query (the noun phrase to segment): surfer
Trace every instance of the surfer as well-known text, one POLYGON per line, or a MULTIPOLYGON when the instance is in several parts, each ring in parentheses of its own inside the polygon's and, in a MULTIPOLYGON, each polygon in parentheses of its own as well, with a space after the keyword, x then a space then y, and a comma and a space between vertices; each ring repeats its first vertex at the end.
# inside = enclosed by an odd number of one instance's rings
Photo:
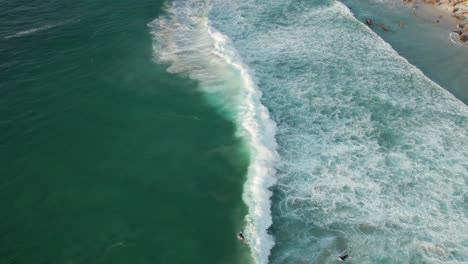
POLYGON ((341 261, 345 261, 349 256, 350 255, 347 254, 339 256, 339 260, 341 261))
POLYGON ((237 235, 238 240, 243 241, 241 242, 245 242, 245 238, 242 232, 238 232, 237 235))

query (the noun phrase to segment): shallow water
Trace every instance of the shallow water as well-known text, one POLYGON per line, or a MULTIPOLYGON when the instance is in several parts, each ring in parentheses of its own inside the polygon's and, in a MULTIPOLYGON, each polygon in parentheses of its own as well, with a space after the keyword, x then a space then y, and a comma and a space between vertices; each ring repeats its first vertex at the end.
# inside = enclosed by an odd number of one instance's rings
POLYGON ((363 21, 369 18, 373 20, 372 29, 387 42, 401 55, 421 70, 434 81, 449 91, 466 104, 468 104, 468 47, 454 44, 450 37, 451 32, 456 29, 455 20, 450 18, 450 14, 443 12, 439 12, 441 17, 437 16, 437 11, 431 11, 435 15, 429 15, 422 7, 413 10, 412 5, 404 5, 400 0, 345 0, 344 3, 348 5, 359 20, 363 21), (382 23, 388 26, 391 31, 387 32, 380 29, 377 24, 382 23), (399 27, 400 22, 404 22, 404 28, 399 27))

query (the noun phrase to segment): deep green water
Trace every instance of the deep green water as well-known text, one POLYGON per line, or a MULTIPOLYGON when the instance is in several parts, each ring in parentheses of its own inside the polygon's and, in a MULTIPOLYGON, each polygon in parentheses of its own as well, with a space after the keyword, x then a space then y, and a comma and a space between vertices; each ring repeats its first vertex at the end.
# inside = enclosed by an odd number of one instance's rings
POLYGON ((243 220, 246 210, 240 199, 249 157, 239 138, 234 136, 234 124, 224 119, 207 104, 197 90, 195 82, 166 73, 165 66, 154 63, 151 38, 147 24, 159 14, 163 1, 150 0, 140 1, 24 1, 0 0, 0 212, 0 263, 246 263, 249 249, 236 241, 234 234, 244 225, 243 220))

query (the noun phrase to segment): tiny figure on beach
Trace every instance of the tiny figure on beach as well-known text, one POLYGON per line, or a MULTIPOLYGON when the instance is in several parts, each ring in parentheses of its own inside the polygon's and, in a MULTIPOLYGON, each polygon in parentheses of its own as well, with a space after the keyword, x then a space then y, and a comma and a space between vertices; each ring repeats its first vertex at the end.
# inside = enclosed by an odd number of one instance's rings
POLYGON ((237 235, 238 240, 244 242, 245 242, 245 238, 242 232, 238 232, 237 235))
POLYGON ((412 13, 414 15, 416 15, 417 6, 415 5, 413 5, 412 10, 413 10, 412 13))
POLYGON ((368 19, 365 21, 368 26, 371 26, 372 24, 372 20, 370 19, 368 19))
POLYGON ((339 260, 341 261, 345 261, 349 256, 350 255, 347 254, 339 256, 339 260))

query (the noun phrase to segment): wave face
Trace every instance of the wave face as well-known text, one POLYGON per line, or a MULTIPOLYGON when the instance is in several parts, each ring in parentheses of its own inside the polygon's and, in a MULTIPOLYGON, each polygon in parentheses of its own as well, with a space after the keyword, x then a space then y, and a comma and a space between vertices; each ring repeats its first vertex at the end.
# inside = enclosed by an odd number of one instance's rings
POLYGON ((276 127, 270 118, 267 109, 261 104, 260 99, 262 95, 253 81, 246 66, 242 62, 236 51, 231 47, 229 39, 213 27, 209 19, 210 4, 200 1, 173 1, 166 9, 166 14, 153 21, 150 25, 153 36, 156 61, 169 64, 168 71, 185 75, 199 82, 200 89, 204 92, 207 99, 224 115, 238 124, 238 135, 245 139, 250 149, 251 160, 245 185, 243 198, 249 209, 249 213, 246 218, 247 226, 245 231, 255 259, 258 263, 266 263, 271 249, 274 243, 272 237, 267 234, 267 228, 271 225, 270 204, 271 191, 269 189, 274 183, 274 173, 273 165, 277 158, 275 136, 276 127))
POLYGON ((249 207, 248 229, 253 255, 257 263, 335 263, 338 254, 348 252, 355 263, 461 263, 467 259, 468 171, 468 110, 465 105, 425 76, 364 25, 355 19, 347 8, 338 1, 312 0, 307 1, 277 0, 213 0, 208 2, 194 1, 174 1, 167 7, 167 14, 152 22, 156 58, 159 62, 168 63, 170 72, 184 74, 198 81, 207 98, 224 114, 238 123, 239 133, 250 145, 252 157, 244 199, 249 207), (274 192, 270 213, 270 186, 274 192), (270 113, 277 126, 270 119, 270 113))
POLYGON ((338 1, 270 1, 250 0, 236 1, 214 0, 210 15, 214 26, 232 39, 234 45, 254 75, 258 86, 264 93, 263 103, 269 110, 278 127, 276 136, 280 158, 272 205, 273 224, 271 230, 276 242, 270 257, 270 263, 335 263, 338 254, 348 251, 354 263, 461 263, 467 259, 468 169, 468 111, 465 105, 431 81, 399 55, 386 43, 356 19, 348 9, 338 1))

